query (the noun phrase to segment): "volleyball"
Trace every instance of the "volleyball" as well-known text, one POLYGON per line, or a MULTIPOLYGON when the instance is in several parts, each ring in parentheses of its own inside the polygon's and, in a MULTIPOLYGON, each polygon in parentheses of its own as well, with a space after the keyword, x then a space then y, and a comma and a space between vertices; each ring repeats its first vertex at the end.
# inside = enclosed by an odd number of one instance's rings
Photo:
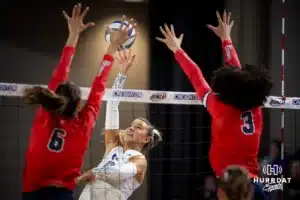
MULTIPOLYGON (((129 39, 121 45, 121 48, 124 49, 128 49, 134 44, 135 40, 136 37, 134 36, 136 33, 135 29, 131 27, 133 26, 131 24, 129 27, 130 30, 128 34, 130 38, 131 39, 129 39), (133 36, 135 37, 132 37, 133 36)), ((120 27, 122 22, 120 21, 113 21, 108 27, 110 28, 106 30, 105 35, 105 39, 108 44, 110 43, 110 34, 109 29, 113 30, 114 31, 118 30, 120 27)), ((124 21, 122 29, 123 28, 125 28, 128 23, 127 21, 124 21)))

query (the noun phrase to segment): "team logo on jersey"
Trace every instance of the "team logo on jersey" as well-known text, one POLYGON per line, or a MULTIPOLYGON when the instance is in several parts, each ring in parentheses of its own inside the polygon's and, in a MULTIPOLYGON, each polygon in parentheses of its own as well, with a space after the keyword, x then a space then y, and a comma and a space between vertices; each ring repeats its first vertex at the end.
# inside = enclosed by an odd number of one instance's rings
POLYGON ((106 60, 104 60, 101 65, 98 75, 102 75, 101 74, 105 68, 111 65, 111 62, 106 60))
POLYGON ((283 184, 288 184, 291 182, 291 178, 287 178, 282 176, 282 172, 283 172, 282 166, 278 165, 264 165, 262 169, 264 175, 263 177, 259 177, 253 178, 253 182, 255 183, 259 183, 263 185, 263 190, 267 192, 271 192, 275 190, 283 190, 283 184))
POLYGON ((112 160, 117 160, 118 161, 119 160, 116 153, 114 155, 113 153, 112 160))

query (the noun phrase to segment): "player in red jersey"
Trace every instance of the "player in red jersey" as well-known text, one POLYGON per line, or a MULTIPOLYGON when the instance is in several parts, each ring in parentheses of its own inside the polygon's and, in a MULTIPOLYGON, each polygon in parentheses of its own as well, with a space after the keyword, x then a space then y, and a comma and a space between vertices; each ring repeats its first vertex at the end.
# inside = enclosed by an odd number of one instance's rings
POLYGON ((80 176, 80 172, 83 162, 83 157, 87 149, 93 128, 100 109, 100 105, 105 91, 106 81, 111 69, 114 59, 115 53, 120 45, 124 43, 128 38, 129 27, 111 32, 111 42, 101 63, 99 71, 93 83, 89 96, 85 105, 81 111, 79 111, 80 97, 80 88, 74 84, 67 83, 71 62, 80 33, 94 24, 93 23, 83 24, 83 19, 89 9, 87 8, 81 13, 81 5, 77 4, 73 9, 72 17, 69 17, 64 11, 64 15, 68 23, 69 33, 68 39, 58 66, 55 70, 49 83, 48 88, 36 87, 26 90, 24 96, 25 102, 29 104, 36 104, 40 105, 32 126, 29 145, 26 154, 25 166, 23 173, 23 200, 39 200, 43 199, 48 200, 68 200, 73 199, 73 190, 75 186, 76 177, 80 176))
POLYGON ((257 177, 259 172, 258 167, 259 167, 257 159, 263 123, 261 107, 270 93, 272 86, 272 82, 269 73, 263 68, 247 65, 241 66, 234 48, 231 41, 230 32, 233 24, 230 20, 230 14, 228 15, 224 12, 223 21, 217 12, 219 27, 207 26, 219 36, 222 41, 222 46, 227 65, 215 71, 212 80, 211 88, 206 81, 200 69, 180 47, 183 38, 183 34, 177 39, 172 24, 170 28, 166 25, 160 29, 165 38, 158 38, 156 39, 166 44, 169 49, 173 52, 177 61, 189 79, 203 103, 212 117, 212 142, 210 150, 210 163, 217 177, 219 177, 224 169, 228 166, 233 164, 245 167, 249 172, 251 177, 257 177))

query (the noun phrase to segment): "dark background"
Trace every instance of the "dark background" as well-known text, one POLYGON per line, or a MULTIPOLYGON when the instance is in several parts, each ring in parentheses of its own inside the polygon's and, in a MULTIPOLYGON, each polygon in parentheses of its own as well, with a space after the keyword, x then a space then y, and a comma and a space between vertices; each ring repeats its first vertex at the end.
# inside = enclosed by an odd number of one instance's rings
MULTIPOLYGON (((155 41, 154 37, 159 35, 158 26, 164 23, 173 23, 178 33, 183 32, 185 36, 183 43, 183 47, 193 60, 200 65, 205 76, 209 81, 212 72, 222 64, 221 42, 204 26, 208 23, 216 24, 215 11, 226 9, 232 11, 235 24, 232 37, 239 54, 242 63, 257 64, 263 64, 271 70, 275 83, 273 94, 279 96, 280 92, 281 20, 281 8, 280 1, 270 0, 263 1, 257 0, 200 1, 152 0, 142 3, 125 3, 120 0, 92 0, 81 2, 92 7, 87 19, 97 21, 109 17, 119 16, 125 13, 136 18, 143 28, 143 42, 139 43, 138 49, 142 51, 138 56, 137 64, 143 72, 142 78, 132 75, 126 88, 134 88, 175 91, 194 91, 185 76, 177 65, 172 54, 161 44, 155 41)), ((210 168, 207 157, 210 139, 210 118, 206 111, 200 106, 184 106, 133 104, 124 103, 121 107, 121 115, 127 116, 120 119, 125 127, 135 116, 147 116, 164 134, 164 143, 152 151, 149 160, 149 169, 148 178, 141 189, 135 193, 132 199, 172 199, 176 200, 187 199, 199 199, 200 191, 204 176, 210 173, 210 168)), ((67 35, 67 30, 65 22, 60 13, 64 8, 70 10, 76 1, 16 1, 12 0, 3 5, 1 11, 0 50, 0 64, 1 68, 0 82, 29 83, 46 83, 58 59, 67 35)), ((1 141, 0 152, 2 157, 0 166, 1 178, 0 196, 4 199, 20 200, 21 188, 21 175, 31 122, 34 113, 31 108, 24 106, 18 98, 0 98, 0 111, 1 141)), ((299 42, 298 14, 297 10, 300 6, 298 0, 288 0, 286 9, 287 17, 287 25, 286 92, 286 96, 300 96, 299 85, 299 42)), ((91 47, 103 45, 103 40, 93 29, 92 33, 84 33, 79 44, 71 74, 72 79, 81 86, 89 86, 97 70, 98 55, 102 50, 92 50, 91 47)), ((280 110, 264 110, 265 118, 265 130, 262 138, 261 155, 267 154, 270 138, 280 138, 280 110)), ((103 127, 103 108, 85 159, 84 169, 89 169, 100 161, 103 154, 103 137, 99 133, 103 127)), ((286 150, 291 153, 299 146, 298 127, 299 112, 295 111, 287 111, 285 119, 285 132, 286 150)))

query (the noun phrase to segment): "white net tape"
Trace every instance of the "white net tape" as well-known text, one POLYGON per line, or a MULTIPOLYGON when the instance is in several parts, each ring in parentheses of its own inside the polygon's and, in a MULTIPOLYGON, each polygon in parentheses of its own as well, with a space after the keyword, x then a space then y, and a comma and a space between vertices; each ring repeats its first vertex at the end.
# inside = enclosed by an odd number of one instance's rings
MULTIPOLYGON (((148 103, 163 104, 193 105, 202 105, 202 102, 197 98, 196 93, 188 92, 182 92, 162 91, 142 90, 124 89, 120 90, 110 89, 106 89, 105 94, 103 98, 104 101, 112 100, 118 100, 122 102, 148 103)), ((284 101, 282 97, 274 96, 269 96, 264 106, 264 107, 269 108, 275 108, 296 109, 300 109, 300 97, 287 97, 284 101)), ((37 85, 22 84, 14 83, 0 83, 0 96, 13 97, 22 97, 24 89, 32 87, 37 85)), ((87 99, 90 89, 86 87, 81 87, 82 93, 82 97, 85 101, 87 99)), ((38 85, 40 86, 47 87, 44 85, 38 85)))

